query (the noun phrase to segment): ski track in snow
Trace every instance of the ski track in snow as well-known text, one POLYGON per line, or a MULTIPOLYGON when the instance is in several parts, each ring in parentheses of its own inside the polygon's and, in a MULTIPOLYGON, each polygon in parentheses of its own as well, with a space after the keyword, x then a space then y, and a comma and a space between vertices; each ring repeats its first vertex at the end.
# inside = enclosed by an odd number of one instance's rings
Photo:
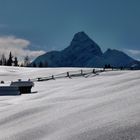
MULTIPOLYGON (((0 96, 0 140, 140 140, 140 75, 140 71, 112 71, 108 72, 104 72, 96 76, 85 78, 84 77, 72 78, 73 79, 65 78, 41 82, 35 82, 35 86, 31 91, 38 91, 37 93, 29 94, 18 96, 0 96)), ((49 76, 53 74, 59 74, 64 72, 71 71, 80 70, 80 68, 28 68, 4 67, 0 66, 0 80, 4 80, 8 85, 11 80, 16 80, 20 78, 26 80, 29 78, 34 78, 42 76, 49 76)))

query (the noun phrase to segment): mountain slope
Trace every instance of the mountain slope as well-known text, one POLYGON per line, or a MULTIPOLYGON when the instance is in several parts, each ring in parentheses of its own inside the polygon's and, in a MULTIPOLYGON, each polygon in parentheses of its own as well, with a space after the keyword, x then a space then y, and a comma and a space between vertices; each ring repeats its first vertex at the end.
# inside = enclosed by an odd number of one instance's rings
POLYGON ((84 66, 82 67, 86 66, 88 61, 94 57, 98 57, 102 56, 103 53, 102 52, 99 46, 93 41, 83 32, 80 32, 76 34, 75 35, 69 47, 68 47, 61 52, 63 57, 62 59, 63 59, 64 66, 84 66))
POLYGON ((125 66, 125 67, 129 65, 130 63, 134 62, 134 59, 133 59, 127 55, 125 53, 118 50, 113 49, 112 51, 112 49, 108 49, 104 54, 103 57, 104 59, 107 63, 112 65, 116 67, 119 66, 120 67, 121 66, 125 66))
POLYGON ((46 62, 49 67, 57 67, 61 65, 61 53, 58 51, 53 51, 49 52, 38 57, 37 58, 37 59, 31 64, 36 63, 38 66, 41 61, 44 65, 46 62))
POLYGON ((121 51, 108 49, 105 53, 102 52, 100 47, 87 35, 83 32, 79 32, 75 34, 69 46, 63 50, 58 52, 59 51, 55 51, 49 52, 43 55, 38 57, 33 63, 35 63, 38 65, 40 62, 47 63, 49 67, 102 67, 106 64, 110 64, 115 67, 121 67, 119 66, 130 67, 132 64, 133 66, 136 62, 139 66, 138 62, 121 51))

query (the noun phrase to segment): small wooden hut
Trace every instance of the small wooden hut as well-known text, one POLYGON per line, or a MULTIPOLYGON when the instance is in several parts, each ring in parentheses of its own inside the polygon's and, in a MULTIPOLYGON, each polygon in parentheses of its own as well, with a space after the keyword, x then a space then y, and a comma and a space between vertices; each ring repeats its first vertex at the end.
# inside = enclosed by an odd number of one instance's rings
POLYGON ((24 93, 31 93, 31 89, 34 85, 35 84, 31 81, 30 80, 26 81, 22 81, 20 79, 17 81, 13 82, 12 81, 10 86, 13 87, 18 87, 19 90, 21 94, 24 93))

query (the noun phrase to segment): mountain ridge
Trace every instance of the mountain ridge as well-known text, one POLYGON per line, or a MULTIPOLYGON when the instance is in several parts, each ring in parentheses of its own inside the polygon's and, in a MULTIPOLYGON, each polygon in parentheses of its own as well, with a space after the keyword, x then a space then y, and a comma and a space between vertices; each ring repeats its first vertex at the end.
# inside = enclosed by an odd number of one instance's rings
POLYGON ((41 61, 43 64, 47 63, 47 66, 50 67, 104 67, 105 64, 111 64, 111 66, 116 67, 130 67, 136 63, 140 66, 139 61, 136 60, 132 58, 123 52, 115 49, 108 49, 103 53, 99 45, 90 38, 86 33, 82 31, 75 34, 69 46, 61 51, 52 51, 38 57, 33 61, 32 66, 34 62, 37 66, 41 61))

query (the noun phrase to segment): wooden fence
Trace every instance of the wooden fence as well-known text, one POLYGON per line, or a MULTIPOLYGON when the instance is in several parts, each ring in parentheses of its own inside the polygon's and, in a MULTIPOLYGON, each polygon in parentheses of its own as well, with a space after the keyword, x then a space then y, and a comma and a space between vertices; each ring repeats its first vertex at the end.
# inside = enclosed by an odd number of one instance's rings
POLYGON ((88 70, 82 69, 81 70, 73 71, 69 71, 55 75, 51 75, 46 77, 40 77, 33 79, 30 80, 35 82, 36 81, 40 82, 41 81, 45 81, 58 79, 63 78, 67 78, 65 77, 69 78, 78 77, 82 76, 86 78, 91 75, 97 75, 102 72, 109 71, 109 68, 108 70, 102 69, 92 69, 88 70))

